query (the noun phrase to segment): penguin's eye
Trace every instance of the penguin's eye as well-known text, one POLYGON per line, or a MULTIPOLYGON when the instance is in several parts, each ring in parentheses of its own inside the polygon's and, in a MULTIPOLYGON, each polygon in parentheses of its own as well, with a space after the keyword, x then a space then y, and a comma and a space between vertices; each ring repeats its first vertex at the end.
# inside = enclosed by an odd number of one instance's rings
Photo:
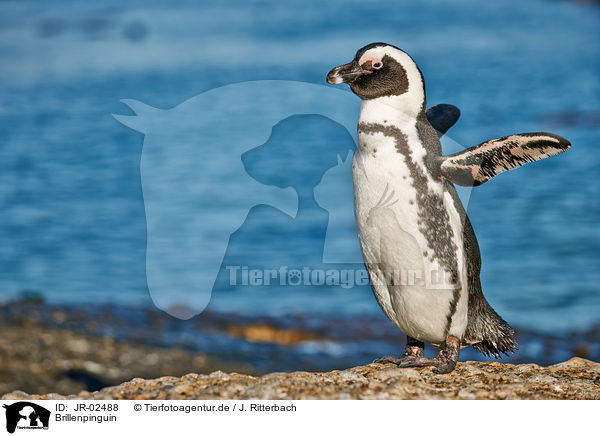
POLYGON ((364 57, 359 60, 359 65, 364 69, 369 72, 371 72, 374 70, 382 69, 383 63, 380 59, 371 57, 364 57))

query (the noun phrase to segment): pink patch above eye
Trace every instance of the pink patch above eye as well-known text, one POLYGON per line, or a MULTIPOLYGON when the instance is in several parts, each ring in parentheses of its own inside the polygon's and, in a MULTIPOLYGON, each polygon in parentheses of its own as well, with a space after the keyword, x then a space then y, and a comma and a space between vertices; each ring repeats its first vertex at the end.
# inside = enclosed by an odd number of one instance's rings
POLYGON ((371 57, 364 57, 359 60, 359 65, 361 65, 361 66, 365 63, 369 61, 371 61, 371 65, 373 69, 378 69, 382 68, 383 64, 381 60, 371 57))

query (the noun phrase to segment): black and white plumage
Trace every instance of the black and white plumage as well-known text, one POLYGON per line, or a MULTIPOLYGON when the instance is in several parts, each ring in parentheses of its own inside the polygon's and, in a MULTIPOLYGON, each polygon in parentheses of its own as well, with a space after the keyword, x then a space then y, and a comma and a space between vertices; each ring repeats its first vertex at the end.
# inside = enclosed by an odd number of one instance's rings
POLYGON ((440 157, 442 176, 456 184, 464 186, 478 186, 504 171, 516 168, 526 163, 540 160, 564 152, 570 147, 570 143, 562 137, 548 133, 526 133, 508 136, 484 142, 467 150, 452 155, 440 157))
POLYGON ((563 138, 547 133, 525 133, 489 141, 455 154, 443 157, 439 139, 458 119, 460 111, 452 105, 438 105, 426 111, 425 87, 421 72, 410 56, 396 47, 383 43, 374 43, 360 49, 353 60, 330 71, 327 77, 329 83, 348 83, 353 92, 362 99, 358 131, 359 145, 353 161, 353 176, 356 222, 361 248, 373 291, 380 306, 392 323, 409 336, 406 351, 401 358, 387 357, 381 361, 392 362, 402 367, 434 365, 436 372, 445 373, 454 370, 460 348, 471 345, 478 351, 496 356, 516 350, 512 329, 489 305, 483 295, 479 278, 481 263, 476 237, 454 185, 477 186, 504 171, 563 152, 571 145, 563 138), (437 358, 423 358, 423 342, 442 348, 437 358))

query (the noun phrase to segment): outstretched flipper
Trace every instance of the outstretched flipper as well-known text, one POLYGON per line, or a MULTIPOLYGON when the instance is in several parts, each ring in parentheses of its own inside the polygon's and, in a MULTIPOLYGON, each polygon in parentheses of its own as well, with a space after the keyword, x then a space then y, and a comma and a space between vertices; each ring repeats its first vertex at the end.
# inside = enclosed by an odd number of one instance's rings
POLYGON ((529 133, 517 134, 487 141, 458 153, 441 157, 441 174, 451 182, 463 186, 479 186, 504 171, 516 168, 526 163, 540 160, 566 151, 571 146, 570 142, 559 136, 548 133, 542 132, 538 133, 529 133))
POLYGON ((439 137, 443 136, 458 120, 460 116, 460 110, 455 106, 448 104, 440 104, 429 108, 426 112, 426 118, 432 126, 437 132, 439 137))

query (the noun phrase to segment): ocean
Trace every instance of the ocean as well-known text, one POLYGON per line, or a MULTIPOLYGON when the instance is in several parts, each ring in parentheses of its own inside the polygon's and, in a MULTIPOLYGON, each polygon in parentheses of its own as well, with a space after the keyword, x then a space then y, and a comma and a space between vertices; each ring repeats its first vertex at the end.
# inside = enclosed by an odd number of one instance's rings
POLYGON ((382 315, 364 278, 351 213, 351 184, 343 170, 354 147, 353 120, 360 106, 357 97, 325 84, 325 74, 333 67, 352 59, 357 49, 373 41, 387 41, 410 53, 421 69, 426 80, 428 106, 447 102, 461 108, 462 116, 443 141, 445 152, 475 145, 488 139, 519 132, 548 131, 568 138, 573 145, 567 153, 508 172, 473 190, 461 192, 482 251, 482 286, 489 303, 514 327, 541 334, 576 334, 591 330, 600 323, 600 197, 597 144, 600 126, 600 9, 597 4, 562 1, 442 1, 404 2, 236 1, 147 1, 86 3, 67 1, 2 1, 0 9, 0 300, 9 301, 24 295, 40 295, 50 303, 86 306, 106 304, 151 307, 185 318, 208 311, 281 319, 380 319, 382 315), (277 270, 270 285, 265 283, 263 272, 277 270), (300 280, 290 269, 310 276, 309 283, 300 280), (138 108, 138 121, 112 115, 133 116, 138 108), (331 282, 322 278, 331 270, 331 282))

